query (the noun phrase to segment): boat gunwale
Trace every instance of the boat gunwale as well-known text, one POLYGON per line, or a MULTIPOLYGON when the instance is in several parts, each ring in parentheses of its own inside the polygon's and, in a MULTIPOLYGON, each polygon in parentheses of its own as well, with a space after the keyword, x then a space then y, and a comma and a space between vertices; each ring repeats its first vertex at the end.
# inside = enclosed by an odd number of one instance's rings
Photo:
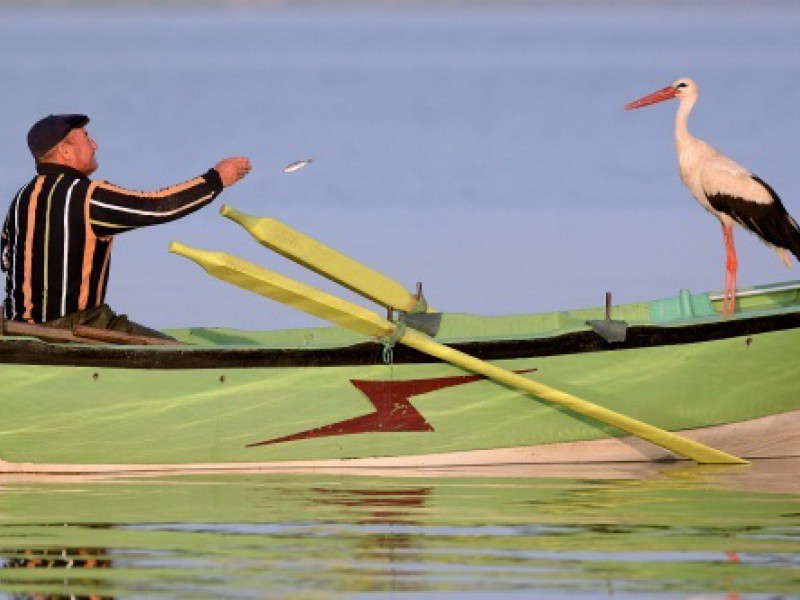
MULTIPOLYGON (((383 365, 383 346, 379 341, 369 340, 345 346, 318 348, 292 348, 180 346, 127 346, 54 344, 28 338, 6 338, 0 338, 0 364, 166 370, 232 368, 283 368, 361 366, 383 365)), ((548 337, 467 341, 447 343, 452 347, 485 360, 505 360, 543 357, 700 343, 800 328, 800 310, 763 316, 696 322, 678 325, 635 325, 628 327, 625 342, 608 343, 592 330, 574 331, 548 337)), ((437 360, 405 346, 396 346, 393 351, 392 364, 431 364, 437 360)))

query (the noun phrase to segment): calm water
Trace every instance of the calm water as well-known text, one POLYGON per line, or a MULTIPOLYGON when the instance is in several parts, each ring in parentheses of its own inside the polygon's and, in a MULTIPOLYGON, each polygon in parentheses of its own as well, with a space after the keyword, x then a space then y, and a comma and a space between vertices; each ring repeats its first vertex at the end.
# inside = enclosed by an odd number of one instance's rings
POLYGON ((731 468, 687 466, 598 466, 590 468, 499 468, 457 473, 399 472, 395 476, 318 474, 190 475, 102 480, 84 478, 4 479, 0 485, 0 591, 33 595, 127 597, 341 597, 394 598, 406 595, 450 598, 500 596, 532 598, 732 598, 800 598, 800 462, 784 460, 731 468))

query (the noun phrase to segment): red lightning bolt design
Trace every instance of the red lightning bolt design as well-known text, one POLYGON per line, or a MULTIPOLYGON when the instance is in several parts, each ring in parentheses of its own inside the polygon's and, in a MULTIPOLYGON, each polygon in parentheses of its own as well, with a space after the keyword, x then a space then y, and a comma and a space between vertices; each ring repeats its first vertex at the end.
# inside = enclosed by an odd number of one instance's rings
MULTIPOLYGON (((320 427, 282 437, 251 443, 246 447, 254 447, 298 440, 365 433, 388 432, 416 432, 435 431, 410 401, 412 397, 454 386, 482 380, 484 376, 474 375, 463 375, 441 378, 398 381, 383 381, 351 380, 351 384, 360 390, 365 395, 375 408, 373 412, 320 427)), ((516 371, 520 373, 535 371, 536 369, 516 371)))

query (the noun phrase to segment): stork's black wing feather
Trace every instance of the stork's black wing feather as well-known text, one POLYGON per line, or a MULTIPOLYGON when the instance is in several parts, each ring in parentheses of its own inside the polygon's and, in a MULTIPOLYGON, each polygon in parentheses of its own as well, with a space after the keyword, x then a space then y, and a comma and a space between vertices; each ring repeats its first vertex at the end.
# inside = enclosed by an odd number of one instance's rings
POLYGON ((753 174, 752 179, 767 190, 773 201, 768 203, 757 202, 725 193, 706 194, 707 200, 714 209, 729 216, 745 228, 759 236, 763 241, 770 245, 789 250, 800 262, 800 228, 797 223, 788 213, 776 192, 765 182, 753 174))

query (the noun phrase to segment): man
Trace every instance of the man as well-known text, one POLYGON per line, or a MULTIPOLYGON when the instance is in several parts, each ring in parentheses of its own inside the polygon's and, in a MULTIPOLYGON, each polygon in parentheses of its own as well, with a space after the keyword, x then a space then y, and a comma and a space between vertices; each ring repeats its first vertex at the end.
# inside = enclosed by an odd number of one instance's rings
POLYGON ((243 178, 251 169, 249 159, 241 157, 223 159, 207 172, 187 182, 152 192, 133 191, 90 178, 98 166, 95 156, 98 146, 85 130, 90 118, 79 113, 47 116, 33 125, 28 134, 28 146, 36 162, 37 176, 19 190, 12 202, 0 238, 0 265, 6 276, 6 294, 2 309, 7 319, 67 328, 83 324, 143 335, 161 335, 155 331, 129 321, 124 315, 116 315, 104 302, 109 274, 110 257, 114 236, 136 228, 168 222, 185 216, 212 202, 222 190, 243 178))

